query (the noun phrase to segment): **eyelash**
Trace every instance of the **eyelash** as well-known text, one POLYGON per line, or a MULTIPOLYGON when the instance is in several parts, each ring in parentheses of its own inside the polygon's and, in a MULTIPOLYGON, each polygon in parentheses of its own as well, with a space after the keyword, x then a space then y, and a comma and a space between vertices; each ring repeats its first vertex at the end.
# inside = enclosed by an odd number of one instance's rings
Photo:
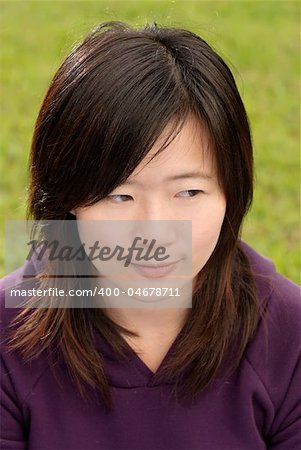
POLYGON ((191 196, 189 195, 187 196, 183 196, 186 198, 191 198, 196 196, 200 194, 200 193, 204 193, 204 191, 200 190, 195 190, 191 189, 193 190, 185 190, 180 192, 180 193, 185 192, 190 192, 195 193, 191 196))
MULTIPOLYGON (((114 197, 129 197, 133 198, 131 196, 124 194, 115 194, 107 196, 114 201, 114 197)), ((117 203, 124 203, 122 202, 118 202, 117 200, 117 203)))
MULTIPOLYGON (((183 190, 185 191, 180 191, 180 193, 187 192, 192 192, 193 194, 194 195, 182 196, 180 197, 183 198, 192 198, 202 193, 204 193, 204 191, 200 190, 183 190)), ((114 197, 130 197, 131 199, 133 198, 129 195, 125 194, 114 194, 107 196, 114 201, 115 201, 115 199, 114 197)), ((125 203, 122 201, 116 201, 118 203, 125 203)), ((126 201, 128 201, 127 199, 126 201)))

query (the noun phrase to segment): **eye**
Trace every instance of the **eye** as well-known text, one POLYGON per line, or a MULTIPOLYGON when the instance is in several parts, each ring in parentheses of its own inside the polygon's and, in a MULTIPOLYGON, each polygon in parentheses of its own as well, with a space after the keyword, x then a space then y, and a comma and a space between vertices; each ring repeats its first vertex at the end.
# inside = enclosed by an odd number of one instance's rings
POLYGON ((130 200, 133 198, 129 195, 123 194, 112 194, 108 196, 108 198, 117 203, 122 203, 130 200))
POLYGON ((180 192, 175 196, 182 197, 193 197, 201 193, 204 193, 204 191, 200 190, 185 190, 180 192))

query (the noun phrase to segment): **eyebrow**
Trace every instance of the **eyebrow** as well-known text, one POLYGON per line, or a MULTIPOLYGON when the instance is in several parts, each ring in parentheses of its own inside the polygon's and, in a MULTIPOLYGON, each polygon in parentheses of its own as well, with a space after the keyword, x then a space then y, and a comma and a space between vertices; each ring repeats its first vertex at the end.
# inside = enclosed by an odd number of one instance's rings
MULTIPOLYGON (((181 179, 199 179, 212 180, 213 178, 212 176, 206 173, 197 171, 193 171, 191 172, 183 173, 171 176, 164 179, 163 182, 168 181, 173 181, 181 179)), ((139 185, 140 183, 134 180, 127 180, 121 184, 126 185, 135 185, 135 184, 139 185)))

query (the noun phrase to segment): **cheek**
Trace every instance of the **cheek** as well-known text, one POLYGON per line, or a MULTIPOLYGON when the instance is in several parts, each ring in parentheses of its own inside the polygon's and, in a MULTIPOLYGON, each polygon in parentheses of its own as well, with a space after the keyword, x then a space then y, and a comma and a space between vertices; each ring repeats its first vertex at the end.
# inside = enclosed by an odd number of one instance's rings
POLYGON ((195 275, 201 270, 208 260, 212 253, 217 243, 224 218, 226 206, 225 202, 221 201, 208 208, 197 216, 192 223, 192 263, 194 275, 195 275))

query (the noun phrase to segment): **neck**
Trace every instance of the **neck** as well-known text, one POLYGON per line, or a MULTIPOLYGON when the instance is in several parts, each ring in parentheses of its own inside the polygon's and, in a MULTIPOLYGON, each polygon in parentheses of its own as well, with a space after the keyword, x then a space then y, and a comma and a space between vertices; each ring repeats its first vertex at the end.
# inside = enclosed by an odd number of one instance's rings
POLYGON ((177 335, 183 327, 189 311, 189 308, 156 308, 148 307, 146 308, 106 308, 105 313, 118 324, 136 332, 142 337, 150 336, 171 339, 177 335))

